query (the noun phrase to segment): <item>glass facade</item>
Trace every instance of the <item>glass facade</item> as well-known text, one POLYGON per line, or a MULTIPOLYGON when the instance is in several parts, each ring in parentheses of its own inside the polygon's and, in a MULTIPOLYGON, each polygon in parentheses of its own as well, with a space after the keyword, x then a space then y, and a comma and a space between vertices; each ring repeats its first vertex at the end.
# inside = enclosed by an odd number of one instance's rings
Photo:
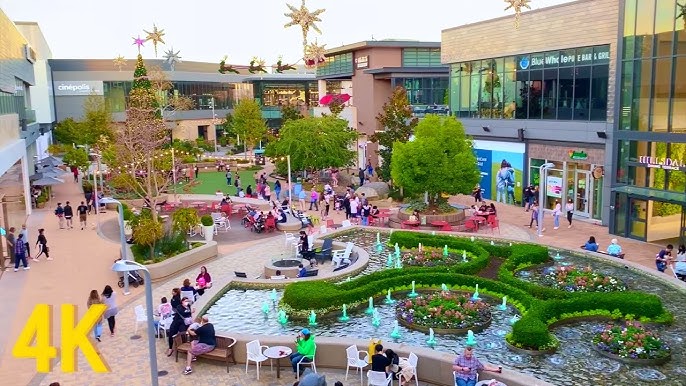
POLYGON ((441 61, 441 55, 440 48, 404 48, 402 51, 402 67, 435 67, 442 66, 441 61))
POLYGON ((353 75, 353 53, 351 52, 326 57, 325 62, 318 66, 316 73, 317 77, 343 75, 353 75))
POLYGON ((259 101, 262 106, 269 107, 278 107, 287 104, 295 105, 306 104, 312 107, 317 106, 319 100, 317 83, 308 81, 299 82, 255 81, 253 83, 254 93, 254 97, 259 101))
POLYGON ((450 82, 450 106, 455 115, 459 117, 499 119, 533 119, 599 121, 607 121, 608 79, 609 75, 610 45, 599 46, 535 53, 452 64, 450 82))
POLYGON ((686 17, 679 17, 681 10, 676 0, 626 0, 624 12, 623 39, 624 49, 621 55, 620 105, 616 138, 616 159, 612 186, 614 212, 611 223, 610 231, 615 234, 653 242, 674 243, 685 242, 686 224, 686 141, 680 134, 686 133, 686 17))
POLYGON ((428 77, 426 78, 393 78, 391 87, 394 88, 398 86, 402 86, 406 89, 409 103, 414 106, 441 105, 448 105, 448 93, 449 83, 447 77, 428 77))
MULTIPOLYGON (((213 96, 215 101, 215 109, 231 109, 236 102, 243 98, 252 98, 252 85, 248 84, 205 82, 181 81, 174 81, 172 85, 171 95, 188 97, 194 102, 194 110, 207 110, 211 109, 211 101, 213 96)), ((132 82, 128 81, 105 81, 103 84, 104 95, 112 112, 122 112, 126 111, 126 105, 132 82)))

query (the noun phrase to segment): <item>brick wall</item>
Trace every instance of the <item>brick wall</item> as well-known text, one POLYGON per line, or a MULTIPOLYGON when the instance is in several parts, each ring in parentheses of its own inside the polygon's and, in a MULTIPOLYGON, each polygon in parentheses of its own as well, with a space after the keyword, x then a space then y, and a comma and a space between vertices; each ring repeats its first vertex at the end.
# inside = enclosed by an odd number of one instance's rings
POLYGON ((473 60, 495 58, 514 55, 597 45, 610 44, 610 57, 608 95, 608 122, 613 122, 617 47, 617 37, 619 26, 619 0, 581 0, 523 13, 521 17, 519 30, 514 27, 514 16, 508 16, 444 30, 441 39, 441 62, 447 64, 473 60))
POLYGON ((545 159, 553 161, 562 161, 584 163, 602 165, 606 162, 604 161, 605 153, 604 149, 590 148, 575 146, 552 146, 548 144, 528 144, 528 155, 530 158, 545 159), (585 160, 574 160, 570 158, 569 153, 570 149, 577 152, 581 151, 585 152, 589 157, 585 160))

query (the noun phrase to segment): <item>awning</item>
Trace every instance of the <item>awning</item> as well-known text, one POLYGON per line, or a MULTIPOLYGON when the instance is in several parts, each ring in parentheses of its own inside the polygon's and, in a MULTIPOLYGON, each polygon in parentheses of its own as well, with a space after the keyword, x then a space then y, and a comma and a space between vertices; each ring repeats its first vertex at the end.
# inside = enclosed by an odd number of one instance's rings
POLYGON ((620 186, 612 189, 613 192, 624 193, 634 197, 646 199, 655 200, 681 205, 686 205, 686 192, 674 192, 648 188, 644 188, 632 186, 620 186))

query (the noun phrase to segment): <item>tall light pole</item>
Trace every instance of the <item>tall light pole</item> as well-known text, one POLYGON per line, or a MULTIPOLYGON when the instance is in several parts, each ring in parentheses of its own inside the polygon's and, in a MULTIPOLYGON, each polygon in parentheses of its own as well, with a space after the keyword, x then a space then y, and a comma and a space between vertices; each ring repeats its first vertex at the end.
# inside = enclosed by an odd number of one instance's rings
MULTIPOLYGON (((124 214, 123 213, 124 211, 123 204, 119 201, 111 197, 103 197, 101 202, 105 204, 111 203, 118 204, 118 209, 119 215, 118 215, 120 231, 121 260, 128 260, 127 247, 125 232, 124 214)), ((124 274, 124 295, 130 295, 128 275, 124 274)))
POLYGON ((543 228, 543 200, 545 192, 546 184, 546 178, 547 170, 555 165, 552 163, 545 163, 539 167, 539 192, 538 215, 538 236, 541 237, 543 236, 542 232, 543 228))
POLYGON ((216 122, 215 105, 215 101, 214 96, 212 96, 210 102, 210 104, 212 112, 212 122, 213 130, 215 138, 215 153, 217 156, 218 152, 218 139, 216 133, 216 122))
POLYGON ((127 275, 128 272, 142 270, 144 274, 146 298, 147 330, 148 340, 148 346, 150 361, 151 386, 159 386, 158 377, 161 375, 166 375, 166 372, 158 372, 154 324, 151 277, 149 272, 146 267, 134 261, 124 260, 117 260, 112 267, 113 271, 127 275))
POLYGON ((290 155, 287 155, 286 158, 287 162, 288 174, 288 191, 289 205, 292 205, 292 201, 291 192, 292 188, 291 173, 291 160, 290 155))

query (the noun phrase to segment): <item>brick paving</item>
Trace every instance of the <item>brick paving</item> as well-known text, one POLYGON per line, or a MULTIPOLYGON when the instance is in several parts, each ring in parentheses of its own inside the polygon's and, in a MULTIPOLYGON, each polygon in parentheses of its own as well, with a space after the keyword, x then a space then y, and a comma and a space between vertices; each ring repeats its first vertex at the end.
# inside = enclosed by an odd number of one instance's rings
MULTIPOLYGON (((111 263, 118 255, 119 246, 112 234, 114 228, 116 212, 110 211, 100 215, 104 237, 100 237, 94 229, 59 230, 51 208, 59 201, 77 203, 82 199, 77 184, 66 183, 55 187, 55 200, 51 201, 51 207, 35 211, 28 221, 31 239, 35 239, 38 228, 45 227, 54 261, 33 263, 29 272, 3 272, 0 277, 0 293, 3 315, 12 317, 0 318, 0 328, 7 333, 0 335, 0 376, 3 385, 48 385, 56 380, 65 385, 149 385, 149 360, 143 326, 139 328, 140 340, 130 340, 134 327, 133 307, 144 303, 141 287, 132 290, 132 294, 125 298, 116 286, 117 275, 111 271, 111 263), (82 356, 79 361, 81 371, 75 374, 63 374, 57 365, 50 374, 35 374, 34 361, 11 358, 11 346, 35 304, 40 302, 50 304, 73 303, 80 306, 79 315, 83 314, 88 293, 92 289, 102 290, 105 284, 111 284, 118 292, 119 314, 117 318, 117 333, 113 338, 106 334, 97 347, 109 364, 111 372, 106 374, 96 374, 90 371, 82 356)), ((284 252, 283 238, 252 234, 235 223, 231 232, 235 232, 237 238, 224 240, 220 237, 220 257, 205 264, 217 283, 228 281, 235 270, 245 271, 250 275, 261 273, 263 261, 269 258, 263 251, 268 250, 275 254, 284 252)), ((522 208, 496 203, 501 223, 500 234, 495 236, 515 240, 528 241, 576 250, 591 234, 604 248, 612 237, 605 227, 575 220, 573 228, 553 231, 550 215, 545 220, 548 224, 545 237, 539 238, 527 227, 529 216, 522 208)), ((254 367, 246 376, 242 365, 235 366, 228 375, 222 365, 200 361, 194 365, 194 374, 182 376, 183 362, 177 363, 165 356, 166 340, 159 339, 157 343, 159 369, 169 371, 168 375, 160 378, 160 385, 202 385, 219 384, 242 385, 288 385, 294 382, 287 371, 285 377, 277 380, 269 370, 263 371, 260 382, 255 380, 254 367)), ((627 254, 627 259, 654 269, 653 257, 660 246, 617 237, 627 254)), ((197 269, 193 268, 163 283, 154 283, 154 299, 169 295, 172 288, 178 286, 184 278, 196 275, 197 269)), ((331 383, 344 378, 338 370, 322 369, 331 383)), ((470 196, 458 196, 450 200, 464 205, 470 203, 470 196)), ((340 223, 344 215, 333 213, 334 222, 340 223)), ((53 342, 59 342, 58 328, 53 342)), ((88 219, 90 224, 95 224, 94 216, 88 219)))

